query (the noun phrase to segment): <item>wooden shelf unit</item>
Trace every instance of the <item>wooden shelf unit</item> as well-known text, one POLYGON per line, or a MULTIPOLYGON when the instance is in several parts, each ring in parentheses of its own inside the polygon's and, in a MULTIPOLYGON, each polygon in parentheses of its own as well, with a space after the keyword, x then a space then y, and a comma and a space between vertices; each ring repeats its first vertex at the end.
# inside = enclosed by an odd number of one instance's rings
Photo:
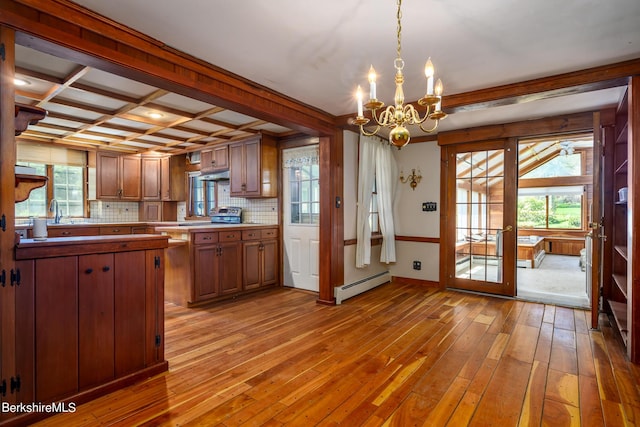
POLYGON ((634 206, 634 200, 640 200, 640 186, 634 186, 640 179, 640 127, 640 77, 631 77, 627 88, 616 109, 614 127, 604 131, 604 201, 605 205, 604 232, 607 238, 604 246, 603 281, 602 293, 604 309, 617 329, 630 361, 634 363, 640 363, 640 288, 635 289, 640 281, 640 265, 631 261, 638 256, 633 253, 640 251, 640 234, 636 232, 640 227, 640 210, 634 206), (619 189, 627 187, 625 200, 620 200, 619 189))

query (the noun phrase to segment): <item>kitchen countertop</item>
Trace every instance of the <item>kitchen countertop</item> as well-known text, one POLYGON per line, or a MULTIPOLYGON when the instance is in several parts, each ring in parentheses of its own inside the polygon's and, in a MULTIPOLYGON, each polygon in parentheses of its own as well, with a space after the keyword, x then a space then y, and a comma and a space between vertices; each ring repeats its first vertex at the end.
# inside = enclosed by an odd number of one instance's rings
POLYGON ((241 230, 249 228, 257 228, 278 227, 278 224, 262 224, 252 223, 230 224, 219 224, 207 222, 201 225, 200 224, 186 225, 179 225, 179 223, 172 225, 155 226, 156 231, 176 232, 175 231, 194 233, 193 232, 205 231, 230 230, 241 230))

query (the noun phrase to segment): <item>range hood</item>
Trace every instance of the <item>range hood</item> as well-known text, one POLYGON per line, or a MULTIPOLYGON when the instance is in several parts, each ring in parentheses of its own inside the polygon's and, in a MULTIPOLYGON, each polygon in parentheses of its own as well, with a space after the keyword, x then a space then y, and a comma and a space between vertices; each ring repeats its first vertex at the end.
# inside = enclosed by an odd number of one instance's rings
POLYGON ((199 176, 202 180, 209 181, 226 181, 230 180, 230 174, 229 170, 228 170, 220 172, 200 174, 199 176))

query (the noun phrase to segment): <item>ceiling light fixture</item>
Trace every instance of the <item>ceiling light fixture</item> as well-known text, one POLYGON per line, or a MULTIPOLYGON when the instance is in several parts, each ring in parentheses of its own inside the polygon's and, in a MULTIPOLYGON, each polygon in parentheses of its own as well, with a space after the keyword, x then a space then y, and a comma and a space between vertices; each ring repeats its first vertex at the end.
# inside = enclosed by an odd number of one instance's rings
POLYGON ((30 82, 26 80, 16 77, 14 79, 14 85, 17 86, 25 86, 30 85, 30 82))
POLYGON ((395 78, 396 88, 394 99, 395 105, 389 106, 378 114, 377 111, 385 105, 376 99, 376 75, 372 65, 369 71, 369 81, 370 85, 369 100, 364 106, 367 110, 371 110, 371 116, 375 122, 376 126, 372 132, 368 132, 363 128, 371 119, 364 117, 362 88, 358 86, 356 97, 358 110, 357 117, 351 120, 352 123, 358 125, 362 134, 368 136, 375 135, 383 127, 390 128, 389 141, 392 145, 400 148, 409 143, 410 133, 405 125, 418 125, 422 131, 430 133, 436 130, 439 122, 448 115, 441 110, 441 97, 443 90, 442 82, 439 78, 434 86, 434 68, 429 57, 425 67, 425 74, 427 78, 427 91, 424 97, 418 100, 418 105, 427 108, 422 118, 412 104, 403 105, 404 101, 403 85, 404 79, 402 71, 404 64, 401 54, 401 6, 402 0, 397 0, 397 57, 393 63, 396 70, 395 78), (422 124, 428 119, 434 122, 433 128, 424 128, 422 124))
POLYGON ((148 115, 150 118, 155 119, 160 119, 165 116, 164 115, 160 113, 156 112, 149 112, 148 115))

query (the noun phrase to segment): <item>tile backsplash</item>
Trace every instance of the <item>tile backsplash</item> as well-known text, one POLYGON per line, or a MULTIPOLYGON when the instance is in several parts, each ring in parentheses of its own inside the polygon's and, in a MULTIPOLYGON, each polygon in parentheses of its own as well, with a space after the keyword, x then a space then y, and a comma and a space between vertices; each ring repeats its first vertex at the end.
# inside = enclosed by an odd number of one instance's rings
POLYGON ((239 198, 230 196, 230 191, 229 184, 218 182, 218 206, 226 206, 241 207, 243 210, 243 222, 249 223, 278 224, 278 198, 254 199, 239 198))
POLYGON ((105 201, 98 200, 94 201, 90 201, 90 218, 98 222, 134 222, 139 221, 139 206, 138 202, 127 202, 105 201))

